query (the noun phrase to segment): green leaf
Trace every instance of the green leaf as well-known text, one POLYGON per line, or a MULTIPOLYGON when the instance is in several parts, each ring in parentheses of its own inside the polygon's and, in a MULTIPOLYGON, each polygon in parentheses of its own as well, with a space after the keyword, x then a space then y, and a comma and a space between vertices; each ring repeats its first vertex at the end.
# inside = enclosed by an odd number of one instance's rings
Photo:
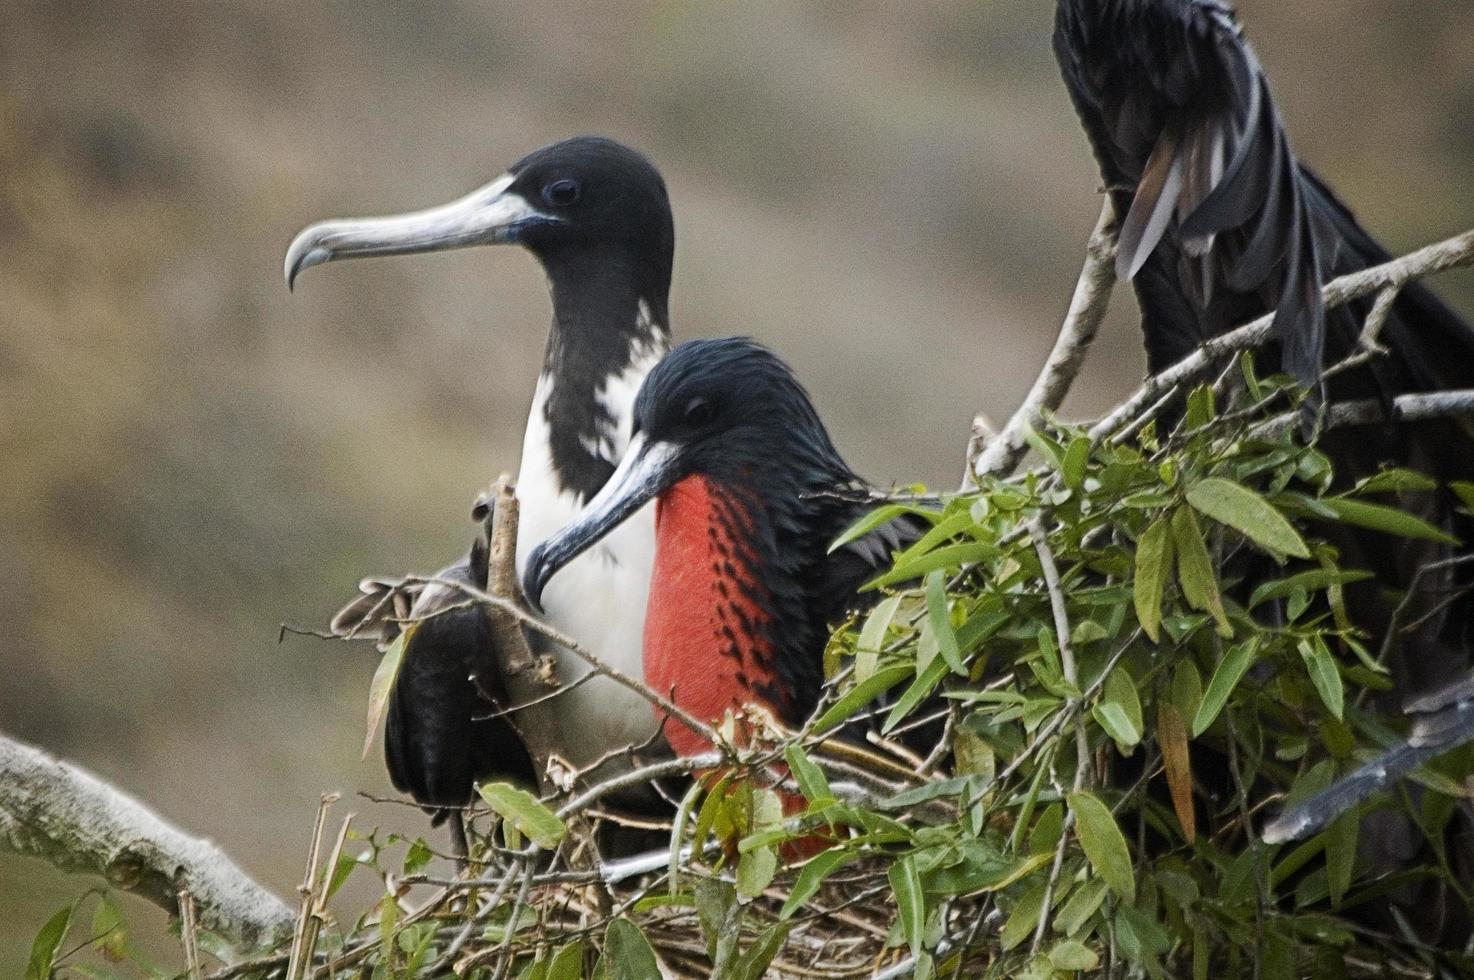
POLYGON ((1088 465, 1090 450, 1090 439, 1082 434, 1072 439, 1062 459, 1060 470, 1064 484, 1071 489, 1077 489, 1083 485, 1088 465))
POLYGON ((1278 558, 1286 555, 1301 558, 1310 558, 1310 553, 1303 539, 1277 509, 1257 493, 1233 481, 1211 476, 1191 486, 1186 493, 1189 504, 1206 516, 1237 531, 1264 550, 1278 558))
POLYGON ((1311 680, 1326 707, 1338 721, 1342 719, 1344 703, 1344 693, 1342 680, 1334 658, 1322 639, 1318 634, 1312 639, 1301 640, 1298 649, 1305 663, 1311 680))
POLYGON ((415 874, 424 869, 433 859, 433 852, 423 838, 416 838, 411 844, 406 853, 403 863, 403 872, 406 876, 415 874))
POLYGON ((1243 643, 1231 647, 1217 667, 1203 696, 1192 725, 1193 736, 1198 737, 1212 725, 1242 678, 1254 661, 1259 642, 1256 636, 1243 643))
POLYGON ((1077 935, 1103 903, 1107 893, 1107 885, 1101 878, 1091 878, 1075 891, 1055 918, 1054 928, 1063 935, 1070 936, 1077 935))
POLYGON ((699 925, 707 942, 708 952, 714 956, 723 934, 733 923, 740 923, 741 914, 735 888, 729 883, 718 878, 699 878, 695 884, 694 897, 699 925))
POLYGON ((385 707, 399 670, 407 642, 419 624, 409 622, 393 641, 383 655, 371 682, 367 711, 367 727, 361 757, 367 759, 385 707))
POLYGON ((1109 808, 1089 792, 1078 792, 1067 795, 1068 807, 1075 817, 1077 834, 1090 864, 1114 891, 1128 902, 1134 901, 1135 893, 1134 871, 1126 841, 1109 808))
POLYGON ((761 980, 771 963, 786 941, 790 927, 790 923, 780 922, 772 925, 762 933, 758 939, 739 959, 730 973, 731 980, 761 980))
POLYGON ((1099 967, 1099 958, 1096 953, 1078 941, 1066 940, 1055 945, 1048 955, 1054 969, 1062 971, 1092 971, 1099 967))
POLYGON ((1092 710, 1092 714, 1113 740, 1125 747, 1134 746, 1140 742, 1143 731, 1143 722, 1141 706, 1134 682, 1124 667, 1117 667, 1107 678, 1103 686, 1100 698, 1092 710))
POLYGON ((495 811, 538 846, 549 850, 555 848, 566 835, 567 829, 561 819, 534 796, 504 781, 479 785, 478 791, 483 800, 495 811))
POLYGON ((45 923, 37 934, 32 944, 24 976, 26 980, 50 980, 56 961, 57 956, 70 928, 76 905, 69 905, 59 910, 45 923))
POLYGON ((662 975, 653 948, 638 927, 622 916, 612 921, 606 933, 603 963, 609 980, 651 980, 662 975))
POLYGON ((951 669, 944 659, 937 658, 925 668, 912 684, 895 702, 882 727, 882 732, 887 735, 895 726, 899 724, 924 700, 929 696, 951 669))
POLYGON ((772 881, 777 871, 777 856, 775 851, 770 845, 749 850, 740 856, 736 875, 738 895, 745 899, 750 899, 761 895, 772 881))
POLYGON ((1158 641, 1164 588, 1173 559, 1173 548, 1169 522, 1166 518, 1161 518, 1148 527, 1138 541, 1135 559, 1135 576, 1133 584, 1133 599, 1138 620, 1144 631, 1154 644, 1158 641))
POLYGON ((1360 822, 1360 813, 1355 808, 1334 820, 1326 831, 1326 868, 1328 885, 1333 904, 1339 907, 1351 883, 1357 851, 1360 822))
POLYGON ((999 554, 998 546, 990 542, 973 541, 939 548, 913 561, 899 563, 890 571, 880 575, 865 584, 861 589, 871 589, 914 580, 933 570, 954 568, 966 564, 979 562, 995 557, 999 554))
POLYGON ((1356 494, 1419 492, 1430 492, 1438 489, 1438 482, 1423 474, 1409 469, 1393 467, 1385 469, 1374 475, 1360 480, 1349 493, 1356 494))
POLYGON ((1331 568, 1309 570, 1284 578, 1264 582, 1256 587, 1249 602, 1249 607, 1253 608, 1264 602, 1289 596, 1298 593, 1308 593, 1359 582, 1373 577, 1369 571, 1342 571, 1331 568))
POLYGON ((128 957, 128 945, 122 912, 109 893, 103 892, 92 919, 91 933, 93 937, 92 948, 103 955, 107 961, 117 963, 128 957))
POLYGON ((862 683, 874 674, 878 661, 878 655, 885 645, 886 635, 901 603, 901 596, 891 596, 878 603, 867 617, 857 642, 854 675, 857 683, 862 683))
MULTIPOLYGON (((695 778, 682 798, 672 823, 667 864, 668 894, 674 897, 679 891, 681 865, 681 846, 685 829, 688 823, 693 809, 703 790, 703 781, 695 778)), ((700 842, 693 843, 692 853, 700 853, 700 842)))
POLYGON ((857 683, 822 714, 815 724, 814 731, 822 733, 845 721, 852 715, 873 701, 876 697, 912 675, 914 670, 910 665, 898 664, 880 669, 871 677, 862 683, 857 683))
POLYGON ((829 874, 856 857, 853 852, 837 848, 832 848, 819 854, 802 867, 779 914, 779 918, 786 920, 815 894, 829 874))
POLYGON ((1218 626, 1218 634, 1227 637, 1232 635, 1232 629, 1227 620, 1212 563, 1202 534, 1192 510, 1180 507, 1172 516, 1171 525, 1177 557, 1178 577, 1185 598, 1192 607, 1211 614, 1218 626))
POLYGON ((1043 911, 1046 883, 1042 882, 1027 890, 1018 900, 1000 932, 999 941, 1002 948, 1008 950, 1018 946, 1034 932, 1043 911))
POLYGON ((951 624, 943 574, 939 569, 926 575, 926 597, 928 617, 942 657, 955 673, 965 675, 966 671, 963 665, 956 635, 951 624))
POLYGON ((789 768, 805 798, 811 803, 832 798, 832 794, 826 778, 822 771, 807 755, 797 743, 791 743, 784 749, 784 755, 789 768))
POLYGON ((1457 538, 1405 511, 1392 507, 1344 497, 1325 498, 1322 503, 1331 509, 1342 522, 1369 529, 1406 538, 1425 540, 1456 545, 1460 543, 1457 538))
POLYGON ((912 514, 934 519, 939 515, 934 511, 910 505, 896 504, 887 504, 872 511, 858 520, 838 536, 828 549, 828 553, 832 553, 847 544, 859 539, 882 525, 903 515, 912 514))
POLYGON ((1449 483, 1449 488, 1456 494, 1467 509, 1474 511, 1474 482, 1460 481, 1454 481, 1449 483))
POLYGON ((547 969, 546 980, 582 980, 584 953, 581 940, 575 940, 560 948, 552 957, 547 969))
POLYGON ((895 861, 889 869, 888 878, 897 903, 898 916, 903 936, 914 954, 923 953, 925 946, 925 920, 926 916, 925 897, 919 872, 913 856, 908 855, 895 861))

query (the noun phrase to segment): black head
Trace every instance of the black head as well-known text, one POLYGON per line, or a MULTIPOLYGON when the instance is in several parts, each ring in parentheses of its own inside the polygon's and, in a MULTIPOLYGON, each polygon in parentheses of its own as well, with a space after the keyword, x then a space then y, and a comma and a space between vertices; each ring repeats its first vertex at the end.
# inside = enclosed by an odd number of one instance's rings
POLYGON ((616 471, 574 521, 535 550, 524 574, 524 591, 535 606, 546 582, 557 569, 597 542, 645 504, 688 476, 699 475, 738 492, 765 511, 797 511, 806 508, 809 493, 851 484, 857 480, 834 447, 806 391, 780 357, 749 339, 692 340, 673 349, 648 375, 635 402, 635 435, 616 471))
POLYGON ((564 267, 584 273, 589 265, 620 267, 623 275, 638 277, 641 293, 663 305, 669 284, 675 236, 669 200, 660 174, 642 154, 611 139, 581 135, 552 144, 526 155, 501 176, 457 201, 421 211, 378 218, 333 220, 313 225, 299 234, 288 249, 284 270, 289 288, 303 269, 344 258, 415 253, 490 244, 521 244, 537 255, 554 279, 564 267))

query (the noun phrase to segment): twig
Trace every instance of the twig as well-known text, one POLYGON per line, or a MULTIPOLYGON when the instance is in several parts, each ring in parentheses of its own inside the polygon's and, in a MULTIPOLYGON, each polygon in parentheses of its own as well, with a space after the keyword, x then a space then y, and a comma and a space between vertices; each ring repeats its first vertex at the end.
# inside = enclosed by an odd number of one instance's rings
MULTIPOLYGON (((1064 678, 1072 688, 1079 689, 1078 672, 1073 650, 1070 624, 1057 565, 1045 531, 1040 521, 1036 519, 1029 523, 1029 532, 1040 561, 1042 572, 1049 594, 1064 678)), ((1041 902, 1041 908, 1030 952, 1037 953, 1047 930, 1054 891, 1061 873, 1069 836, 1073 823, 1073 811, 1067 811, 1063 822, 1061 835, 1041 902)), ((1089 766, 1089 746, 1083 713, 1076 713, 1076 740, 1077 758, 1072 791, 1079 793, 1083 789, 1089 766)))
MULTIPOLYGON (((1245 325, 1207 340, 1194 352, 1163 371, 1149 378, 1128 398, 1092 427, 1089 434, 1096 441, 1106 438, 1127 423, 1146 407, 1170 391, 1196 378, 1223 355, 1257 346, 1270 338, 1274 314, 1270 312, 1245 325)), ((1451 269, 1474 264, 1474 231, 1469 231, 1375 267, 1342 276, 1323 288, 1324 308, 1330 310, 1375 292, 1404 286, 1408 283, 1451 269)))
POLYGON ((192 896, 188 890, 182 890, 178 897, 180 922, 180 936, 184 954, 188 980, 202 980, 202 971, 199 952, 195 904, 192 896))
MULTIPOLYGON (((1474 419, 1474 389, 1457 389, 1436 392, 1407 394, 1395 397, 1388 403, 1378 399, 1370 399, 1339 402, 1326 406, 1323 429, 1330 429, 1382 423, 1424 421, 1442 418, 1474 419)), ((1299 417, 1298 412, 1287 412, 1268 419, 1248 430, 1250 437, 1261 438, 1275 435, 1296 424, 1299 417)))
POLYGON ((437 577, 414 577, 406 581, 436 584, 459 591, 472 601, 505 611, 523 625, 569 651, 584 661, 595 671, 635 692, 663 711, 690 727, 714 744, 719 744, 719 736, 711 726, 699 720, 671 701, 637 680, 609 665, 572 638, 521 609, 515 602, 491 595, 465 583, 437 577))
POLYGON ((1023 403, 1015 412, 1001 433, 987 441, 979 456, 969 454, 967 475, 963 484, 963 491, 974 488, 976 478, 987 475, 1003 476, 1011 472, 1026 453, 1025 433, 1039 422, 1043 414, 1057 410, 1065 398, 1104 319, 1115 282, 1115 261, 1117 226, 1111 201, 1107 197, 1087 245, 1086 256, 1069 309, 1051 353, 1023 403))
POLYGON ((128 795, 79 768, 60 761, 35 748, 0 736, 0 851, 44 859, 63 871, 101 875, 115 887, 136 894, 175 914, 180 891, 188 890, 196 902, 199 924, 242 950, 266 947, 290 934, 293 918, 289 907, 254 881, 212 843, 186 835, 128 795))
POLYGON ((310 927, 315 904, 317 875, 321 854, 322 841, 328 813, 333 803, 339 799, 338 794, 324 794, 321 798, 314 824, 307 862, 302 882, 298 889, 299 899, 295 928, 286 980, 299 980, 304 976, 313 955, 317 930, 310 927))

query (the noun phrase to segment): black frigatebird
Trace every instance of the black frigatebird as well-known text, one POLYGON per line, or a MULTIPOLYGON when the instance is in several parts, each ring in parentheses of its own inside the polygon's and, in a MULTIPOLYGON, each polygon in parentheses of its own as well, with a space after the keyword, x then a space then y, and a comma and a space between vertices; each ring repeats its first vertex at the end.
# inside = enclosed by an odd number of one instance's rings
MULTIPOLYGON (((284 270, 289 287, 307 267, 341 259, 434 251, 486 244, 517 244, 534 253, 548 277, 555 312, 524 438, 517 492, 520 508, 519 569, 535 543, 566 524, 614 472, 631 437, 633 400, 643 378, 669 347, 668 297, 675 240, 671 210, 663 178, 643 155, 612 140, 585 135, 530 152, 496 180, 452 203, 409 214, 322 222, 300 232, 287 251, 284 270)), ((556 745, 521 745, 505 725, 475 726, 466 711, 482 717, 495 709, 478 694, 501 689, 482 662, 475 697, 464 665, 483 625, 475 617, 458 615, 410 637, 393 704, 403 725, 388 729, 386 752, 395 781, 428 806, 469 796, 472 778, 525 775, 526 760, 554 753, 581 768, 620 746, 644 743, 656 729, 643 700, 599 676, 579 684, 589 667, 566 650, 554 649, 558 677, 566 691, 524 711, 544 717, 536 730, 556 732, 556 745), (476 738, 415 738, 415 733, 453 731, 476 738)), ((624 672, 639 676, 644 615, 654 552, 653 516, 646 510, 581 558, 543 599, 548 621, 624 672)), ((349 605, 335 622, 341 632, 375 633, 392 606, 379 601, 392 585, 368 582, 365 596, 349 605)), ((476 554, 442 574, 453 579, 485 582, 476 554)), ((432 588, 414 599, 414 613, 448 598, 432 588)))
MULTIPOLYGON (((1156 373, 1188 354, 1204 340, 1272 311, 1279 366, 1327 400, 1374 398, 1474 386, 1474 328, 1425 288, 1414 283, 1401 290, 1378 337, 1386 353, 1327 380, 1321 372, 1356 351, 1370 299, 1327 312, 1319 289, 1327 279, 1385 262, 1389 257, 1323 181, 1297 159, 1260 64, 1229 5, 1221 0, 1057 0, 1054 46, 1067 88, 1086 131, 1121 223, 1117 273, 1133 282, 1139 302, 1149 370, 1156 373)), ((1396 606, 1407 595, 1420 627, 1399 632, 1390 659, 1398 696, 1410 700, 1446 685, 1468 667, 1474 641, 1474 602, 1446 600, 1472 584, 1467 568, 1453 568, 1447 544, 1402 539, 1340 526, 1325 532, 1339 550, 1341 567, 1369 569, 1376 577, 1346 589, 1347 604, 1357 610, 1359 623, 1378 637, 1397 627, 1396 606), (1447 571, 1419 576, 1429 566, 1447 571)), ((1474 476, 1474 432, 1460 422, 1439 420, 1425 423, 1368 425, 1325 433, 1320 444, 1335 463, 1338 481, 1347 485, 1389 464, 1412 467, 1444 481, 1474 476)), ((1474 530, 1450 492, 1404 494, 1400 504, 1469 544, 1474 530)), ((1409 853, 1421 836, 1403 820, 1370 821, 1362 839, 1379 859, 1409 853)))
POLYGON ((488 618, 483 610, 467 606, 465 595, 448 582, 486 590, 488 543, 484 535, 475 540, 466 558, 438 572, 430 583, 418 584, 367 578, 360 586, 363 595, 338 613, 330 626, 334 635, 374 639, 383 651, 408 629, 398 675, 389 695, 384 736, 386 766, 392 785, 432 812, 436 826, 448 817, 458 858, 469 855, 461 809, 471 804, 476 780, 493 776, 523 783, 535 783, 538 775, 515 726, 495 709, 507 703, 488 618))
MULTIPOLYGON (((871 506, 867 487, 841 458, 803 387, 777 355, 748 339, 693 340, 677 347, 650 373, 635 402, 636 435, 615 474, 569 525, 537 547, 524 571, 524 591, 535 606, 557 572, 612 533, 650 501, 656 500, 656 554, 645 632, 644 673, 647 683, 697 719, 717 723, 728 710, 758 703, 790 727, 800 724, 815 705, 822 685, 822 652, 832 626, 866 603, 856 592, 918 528, 900 518, 830 553, 828 545, 871 506)), ((665 726, 666 740, 683 756, 709 749, 702 734, 672 718, 665 726)))
MULTIPOLYGON (((1370 300, 1326 312, 1319 287, 1328 278, 1378 264, 1390 258, 1325 184, 1296 159, 1261 66, 1230 9, 1221 0, 1058 0, 1053 44, 1068 89, 1094 150, 1121 224, 1117 271, 1133 282, 1139 300, 1149 370, 1156 373, 1186 355, 1204 340, 1273 310, 1281 366, 1307 385, 1320 386, 1322 368, 1354 352, 1370 300)), ((1474 386, 1474 328, 1429 291, 1416 283, 1401 290, 1379 337, 1387 353, 1331 379, 1326 386, 1331 399, 1379 397, 1474 386)), ((1321 442, 1347 484, 1390 464, 1409 466, 1446 481, 1474 475, 1474 433, 1454 421, 1374 425, 1327 433, 1321 442)), ((1447 545, 1405 542, 1377 534, 1333 532, 1345 566, 1370 568, 1378 578, 1351 590, 1365 625, 1374 630, 1390 622, 1399 592, 1411 586, 1418 569, 1447 556, 1447 545)), ((1430 616, 1397 647, 1399 685, 1406 696, 1437 688, 1467 665, 1474 619, 1466 602, 1430 616)), ((1422 516, 1467 540, 1470 524, 1458 516, 1452 494, 1440 493, 1403 501, 1422 516)), ((1422 577, 1422 613, 1431 612, 1454 583, 1453 574, 1422 577)))

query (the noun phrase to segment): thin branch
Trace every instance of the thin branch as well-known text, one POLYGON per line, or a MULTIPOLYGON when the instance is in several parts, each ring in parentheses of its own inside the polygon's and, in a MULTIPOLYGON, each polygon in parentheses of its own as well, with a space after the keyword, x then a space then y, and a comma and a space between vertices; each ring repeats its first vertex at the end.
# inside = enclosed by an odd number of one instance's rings
POLYGON ((250 878, 213 843, 184 834, 130 796, 77 767, 58 760, 32 747, 0 736, 0 851, 41 858, 64 871, 101 875, 117 888, 136 894, 177 915, 180 891, 189 891, 197 904, 200 926, 218 934, 243 950, 267 946, 289 935, 294 920, 289 907, 250 878))
MULTIPOLYGON (((1377 398, 1334 403, 1326 407, 1323 429, 1341 428, 1358 425, 1421 421, 1443 418, 1474 419, 1474 388, 1401 395, 1392 399, 1390 404, 1377 398)), ((1299 412, 1288 412, 1266 420, 1248 431, 1251 437, 1272 436, 1298 423, 1299 412)))
MULTIPOLYGON (((1091 428, 1090 435, 1096 441, 1106 438, 1164 395, 1199 376, 1224 355, 1258 346, 1270 338, 1274 314, 1270 312, 1246 325, 1207 340, 1194 352, 1158 374, 1147 379, 1134 393, 1091 428)), ((1324 308, 1330 310, 1373 293, 1400 288, 1411 282, 1445 271, 1474 264, 1474 231, 1469 231, 1375 267, 1342 276, 1323 288, 1324 308)))
POLYGON ((466 583, 437 577, 413 577, 405 581, 440 585, 460 592, 476 603, 505 611, 524 626, 563 647, 584 661, 595 671, 628 688, 703 736, 714 744, 719 744, 719 737, 711 725, 697 719, 669 699, 657 693, 646 685, 609 665, 571 637, 528 613, 511 600, 493 596, 466 583))
POLYGON ((1003 476, 1013 471, 1026 452, 1025 432, 1039 423, 1044 413, 1056 411, 1064 400, 1104 319, 1115 282, 1115 260, 1117 227, 1111 200, 1107 197, 1087 245, 1086 256, 1069 309, 1051 353, 1023 403, 1013 415, 1001 433, 990 439, 974 439, 977 443, 986 442, 978 456, 970 449, 963 491, 974 488, 976 478, 987 475, 1003 476))

